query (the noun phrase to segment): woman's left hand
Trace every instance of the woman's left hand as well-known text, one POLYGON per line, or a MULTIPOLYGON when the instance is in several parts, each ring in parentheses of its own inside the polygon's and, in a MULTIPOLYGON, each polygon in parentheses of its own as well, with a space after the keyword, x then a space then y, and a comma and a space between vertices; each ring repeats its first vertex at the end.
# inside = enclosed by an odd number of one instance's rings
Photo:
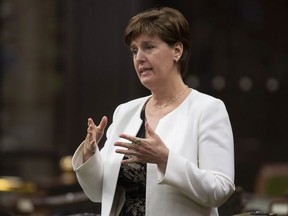
POLYGON ((116 149, 116 153, 124 154, 131 157, 122 161, 122 164, 135 163, 152 163, 157 164, 160 169, 165 173, 168 158, 169 150, 161 139, 152 129, 146 121, 145 127, 146 131, 146 138, 140 138, 133 136, 125 134, 120 134, 120 138, 122 138, 131 141, 129 142, 117 142, 113 145, 126 148, 127 149, 116 149))

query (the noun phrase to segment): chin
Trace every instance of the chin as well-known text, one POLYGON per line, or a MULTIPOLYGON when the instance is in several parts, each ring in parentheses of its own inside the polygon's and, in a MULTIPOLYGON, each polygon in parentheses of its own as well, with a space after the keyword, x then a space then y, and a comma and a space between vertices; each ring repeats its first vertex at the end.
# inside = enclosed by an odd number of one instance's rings
POLYGON ((150 88, 154 85, 152 85, 151 81, 146 80, 142 79, 140 81, 142 85, 146 88, 150 90, 150 88))

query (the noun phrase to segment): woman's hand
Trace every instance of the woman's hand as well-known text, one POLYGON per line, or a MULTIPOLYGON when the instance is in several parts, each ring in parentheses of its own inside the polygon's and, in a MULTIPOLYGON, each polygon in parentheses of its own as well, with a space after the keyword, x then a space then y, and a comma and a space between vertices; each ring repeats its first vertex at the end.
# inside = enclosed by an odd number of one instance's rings
POLYGON ((106 116, 103 116, 98 126, 95 125, 94 121, 90 118, 88 118, 88 122, 87 125, 88 125, 87 130, 87 134, 84 142, 84 146, 83 161, 86 162, 95 152, 98 144, 102 137, 104 133, 104 131, 107 125, 108 120, 106 116))
POLYGON ((132 157, 122 161, 122 164, 133 163, 137 162, 146 163, 153 163, 157 164, 161 171, 165 174, 168 157, 169 150, 161 139, 152 129, 146 121, 145 127, 147 136, 146 138, 139 138, 125 134, 121 134, 120 137, 130 141, 130 143, 126 142, 117 142, 113 145, 126 148, 127 149, 116 149, 116 153, 124 154, 132 157))

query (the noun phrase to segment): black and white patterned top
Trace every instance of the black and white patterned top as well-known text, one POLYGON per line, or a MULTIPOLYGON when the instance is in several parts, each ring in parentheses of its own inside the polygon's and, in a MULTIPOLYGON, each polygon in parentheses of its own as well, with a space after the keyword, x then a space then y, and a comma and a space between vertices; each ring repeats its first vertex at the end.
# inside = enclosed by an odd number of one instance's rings
MULTIPOLYGON (((140 163, 132 163, 125 165, 121 165, 118 178, 118 182, 117 184, 125 188, 125 202, 119 216, 145 216, 145 211, 146 189, 146 164, 140 163)), ((136 136, 141 138, 145 138, 145 106, 144 106, 141 113, 141 117, 143 121, 141 127, 136 136)), ((127 156, 124 156, 124 159, 127 159, 127 156)))

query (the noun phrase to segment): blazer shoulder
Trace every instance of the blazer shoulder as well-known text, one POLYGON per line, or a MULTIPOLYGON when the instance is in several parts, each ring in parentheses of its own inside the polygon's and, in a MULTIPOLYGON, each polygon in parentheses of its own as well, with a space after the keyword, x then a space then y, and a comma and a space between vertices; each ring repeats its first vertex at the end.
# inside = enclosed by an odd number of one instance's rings
POLYGON ((196 90, 193 90, 194 92, 192 99, 192 101, 197 102, 198 105, 203 106, 209 106, 211 104, 216 104, 214 103, 218 104, 216 103, 224 104, 222 100, 213 96, 200 92, 196 90))

